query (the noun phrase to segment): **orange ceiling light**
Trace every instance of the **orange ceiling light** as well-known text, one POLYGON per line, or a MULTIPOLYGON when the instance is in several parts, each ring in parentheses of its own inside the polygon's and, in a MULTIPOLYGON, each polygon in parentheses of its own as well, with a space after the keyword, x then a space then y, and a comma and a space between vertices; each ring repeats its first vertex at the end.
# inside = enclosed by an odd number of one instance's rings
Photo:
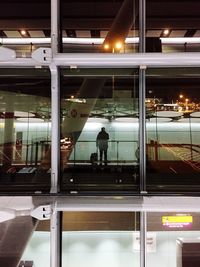
POLYGON ((115 43, 115 49, 120 50, 123 46, 122 42, 119 41, 115 43))
POLYGON ((104 43, 104 48, 105 50, 109 50, 110 46, 107 42, 105 45, 104 43))

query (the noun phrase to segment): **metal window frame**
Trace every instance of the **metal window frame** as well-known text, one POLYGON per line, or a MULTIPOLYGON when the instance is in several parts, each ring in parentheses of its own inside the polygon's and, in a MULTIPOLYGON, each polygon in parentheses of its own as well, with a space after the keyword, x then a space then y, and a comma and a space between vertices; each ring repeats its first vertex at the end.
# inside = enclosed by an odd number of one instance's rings
MULTIPOLYGON (((200 67, 200 52, 180 53, 172 53, 168 54, 158 53, 145 53, 145 0, 139 1, 140 3, 139 11, 140 17, 139 22, 140 26, 140 38, 141 42, 140 47, 140 52, 136 54, 100 54, 94 53, 90 54, 76 53, 71 53, 67 54, 58 52, 59 22, 59 10, 60 0, 51 0, 51 59, 47 62, 34 59, 35 58, 25 58, 1 59, 1 53, 0 56, 0 68, 4 68, 39 67, 49 67, 51 73, 52 123, 52 130, 51 175, 51 193, 56 194, 58 190, 60 151, 59 152, 60 116, 59 100, 60 95, 59 80, 60 72, 59 67, 63 66, 71 68, 130 68, 134 68, 136 67, 140 69, 139 74, 140 83, 139 87, 140 95, 140 103, 139 107, 140 115, 139 122, 141 126, 140 129, 140 164, 141 182, 140 189, 143 194, 146 190, 146 177, 145 168, 146 164, 145 157, 146 134, 145 123, 145 69, 157 67, 161 68, 166 67, 200 67)), ((60 254, 61 255, 60 237, 59 233, 61 229, 60 212, 66 209, 66 203, 58 209, 57 206, 57 199, 53 200, 53 213, 52 213, 50 226, 51 230, 51 246, 50 250, 51 256, 51 267, 61 266, 60 254)), ((146 265, 146 211, 141 211, 141 227, 140 231, 141 237, 140 266, 145 267, 146 265)), ((125 210, 129 207, 127 203, 124 207, 117 206, 117 201, 115 206, 118 211, 125 210)), ((70 210, 76 210, 72 205, 70 210)), ((79 204, 83 201, 81 198, 79 204)))

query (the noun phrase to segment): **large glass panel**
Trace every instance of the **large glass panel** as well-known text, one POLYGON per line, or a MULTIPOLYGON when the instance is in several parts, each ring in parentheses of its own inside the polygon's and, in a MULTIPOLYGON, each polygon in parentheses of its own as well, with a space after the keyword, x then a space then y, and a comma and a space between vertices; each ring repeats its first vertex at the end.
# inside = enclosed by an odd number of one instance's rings
POLYGON ((160 266, 162 261, 162 267, 166 267, 171 266, 171 267, 192 266, 199 266, 200 262, 200 255, 199 251, 200 245, 200 228, 199 219, 200 213, 195 213, 181 212, 181 214, 177 212, 165 212, 155 213, 151 212, 153 213, 148 213, 147 220, 147 266, 149 267, 160 266))
POLYGON ((133 0, 103 1, 99 0, 93 1, 70 0, 72 1, 61 0, 61 21, 63 42, 61 48, 61 52, 78 52, 89 53, 100 52, 121 53, 138 52, 138 46, 139 38, 138 32, 139 10, 139 0, 133 0))
POLYGON ((199 18, 200 2, 195 0, 187 0, 181 1, 165 0, 161 1, 153 0, 146 0, 146 11, 147 15, 146 22, 146 48, 147 52, 200 52, 200 29, 199 18))
MULTIPOLYGON (((0 197, 0 232, 1 236, 0 249, 0 266, 18 266, 24 250, 31 236, 37 225, 37 220, 30 216, 30 212, 33 206, 32 197, 0 197)), ((20 265, 21 267, 28 265, 20 265)), ((32 261, 29 259, 29 263, 32 261)), ((29 265, 30 267, 33 265, 29 265)))
POLYGON ((199 191, 200 155, 200 99, 199 86, 200 82, 199 78, 200 68, 169 68, 167 69, 152 69, 147 71, 146 113, 147 117, 146 125, 147 129, 147 187, 149 191, 164 192, 186 192, 199 191))
POLYGON ((126 69, 122 70, 108 70, 104 69, 98 70, 72 70, 62 69, 62 76, 61 103, 61 162, 62 184, 62 190, 72 193, 79 192, 111 192, 115 193, 120 191, 129 192, 138 190, 138 156, 137 152, 138 144, 138 71, 126 69))
POLYGON ((125 262, 127 267, 132 266, 140 267, 139 238, 139 213, 115 212, 105 212, 107 213, 99 212, 65 212, 63 218, 62 247, 62 260, 63 266, 76 267, 81 266, 79 265, 92 267, 100 266, 123 267, 125 262))
POLYGON ((50 247, 50 226, 49 221, 37 221, 37 226, 31 236, 27 243, 24 251, 21 257, 21 259, 18 267, 37 267, 50 266, 50 254, 51 256, 50 247))
POLYGON ((29 192, 38 191, 45 191, 49 189, 50 181, 48 172, 50 168, 50 133, 51 127, 50 82, 50 74, 48 69, 18 69, 0 69, 0 79, 1 83, 0 88, 0 169, 0 192, 25 191, 29 192))
POLYGON ((8 0, 10 1, 1 0, 0 19, 0 43, 4 46, 15 50, 17 54, 17 57, 30 57, 32 52, 37 48, 45 45, 45 47, 50 46, 50 39, 47 42, 47 38, 50 38, 51 21, 50 15, 51 13, 51 1, 49 0, 22 1, 8 0))

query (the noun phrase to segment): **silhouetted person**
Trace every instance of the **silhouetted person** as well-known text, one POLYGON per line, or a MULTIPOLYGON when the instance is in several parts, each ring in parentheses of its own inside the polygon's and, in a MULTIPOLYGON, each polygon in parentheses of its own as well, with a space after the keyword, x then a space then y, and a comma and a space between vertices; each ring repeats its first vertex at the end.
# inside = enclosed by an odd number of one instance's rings
POLYGON ((104 161, 106 165, 107 163, 107 152, 108 146, 109 134, 106 132, 104 127, 102 127, 100 132, 98 134, 96 140, 96 145, 99 149, 100 153, 100 164, 102 164, 102 161, 104 155, 104 161))

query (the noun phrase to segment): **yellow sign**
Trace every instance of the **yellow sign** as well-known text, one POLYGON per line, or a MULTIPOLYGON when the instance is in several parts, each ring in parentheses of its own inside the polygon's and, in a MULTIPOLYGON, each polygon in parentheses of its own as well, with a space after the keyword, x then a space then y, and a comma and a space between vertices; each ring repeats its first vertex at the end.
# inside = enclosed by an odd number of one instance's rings
POLYGON ((175 226, 184 225, 188 225, 192 223, 193 221, 193 217, 190 215, 178 215, 174 216, 162 216, 162 224, 168 226, 177 225, 175 226))
POLYGON ((169 223, 180 223, 178 222, 182 223, 180 222, 185 223, 192 223, 193 221, 193 217, 190 215, 177 215, 175 216, 162 216, 162 222, 163 224, 168 222, 169 223))

